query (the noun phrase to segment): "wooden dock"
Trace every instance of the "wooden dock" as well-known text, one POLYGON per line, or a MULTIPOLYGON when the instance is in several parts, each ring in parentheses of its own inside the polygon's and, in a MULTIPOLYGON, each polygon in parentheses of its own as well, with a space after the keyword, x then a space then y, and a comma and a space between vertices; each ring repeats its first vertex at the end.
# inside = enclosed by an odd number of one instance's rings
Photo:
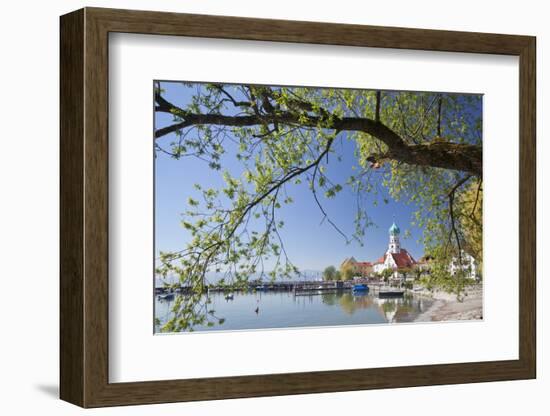
MULTIPOLYGON (((377 281, 371 282, 364 279, 360 281, 282 281, 264 282, 252 281, 240 288, 230 288, 223 286, 210 285, 205 287, 205 292, 222 292, 226 291, 237 292, 265 292, 290 291, 297 295, 304 295, 334 291, 351 290, 355 284, 367 284, 371 292, 376 292, 385 284, 377 281)), ((173 292, 185 294, 191 291, 190 287, 183 286, 176 288, 155 287, 155 294, 159 295, 174 291, 173 292)))

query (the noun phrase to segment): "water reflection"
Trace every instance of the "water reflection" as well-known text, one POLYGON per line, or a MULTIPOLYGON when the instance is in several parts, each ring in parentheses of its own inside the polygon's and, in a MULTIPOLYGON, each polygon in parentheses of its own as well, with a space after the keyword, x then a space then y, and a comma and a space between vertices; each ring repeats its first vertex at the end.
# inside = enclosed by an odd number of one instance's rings
POLYGON ((339 305, 343 311, 350 315, 354 314, 358 310, 372 308, 374 301, 374 297, 367 294, 367 292, 356 293, 346 292, 326 293, 322 294, 322 302, 328 305, 339 305))
POLYGON ((351 315, 361 309, 378 308, 385 317, 388 323, 397 322, 411 322, 420 313, 426 309, 426 299, 422 297, 415 298, 412 294, 406 294, 401 298, 380 298, 367 292, 351 293, 352 292, 342 293, 335 293, 322 293, 322 302, 328 305, 338 305, 347 313, 351 315))
MULTIPOLYGON (((213 327, 195 326, 194 331, 238 330, 251 329, 301 327, 326 326, 410 322, 431 305, 431 300, 412 294, 406 294, 401 298, 380 299, 376 294, 365 292, 357 293, 346 291, 317 292, 299 296, 295 296, 292 292, 260 292, 234 293, 232 299, 221 293, 209 294, 211 308, 215 310, 216 316, 224 318, 224 323, 213 327)), ((174 299, 162 299, 157 296, 155 300, 155 316, 158 320, 156 327, 156 332, 170 317, 174 299)))

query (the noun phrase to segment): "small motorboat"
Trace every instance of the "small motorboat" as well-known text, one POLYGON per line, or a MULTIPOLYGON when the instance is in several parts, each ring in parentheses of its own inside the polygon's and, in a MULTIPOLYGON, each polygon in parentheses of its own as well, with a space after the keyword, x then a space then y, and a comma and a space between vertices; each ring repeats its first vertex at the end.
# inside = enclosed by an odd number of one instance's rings
POLYGON ((401 290, 396 290, 390 289, 388 290, 380 290, 378 294, 378 297, 382 299, 387 298, 398 298, 403 297, 405 291, 401 290))
POLYGON ((354 286, 353 284, 352 290, 355 292, 364 292, 369 291, 369 289, 368 285, 364 284, 355 284, 354 286))
POLYGON ((228 294, 225 296, 225 300, 232 300, 234 299, 234 295, 231 293, 232 294, 228 294))

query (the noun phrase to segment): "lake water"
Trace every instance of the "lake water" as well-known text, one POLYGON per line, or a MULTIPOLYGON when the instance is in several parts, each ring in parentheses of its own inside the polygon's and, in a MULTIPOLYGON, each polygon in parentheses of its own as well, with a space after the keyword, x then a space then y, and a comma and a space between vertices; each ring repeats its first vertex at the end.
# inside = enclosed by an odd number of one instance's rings
MULTIPOLYGON (((295 296, 290 292, 262 292, 234 293, 234 300, 226 300, 222 292, 208 295, 212 301, 208 309, 214 309, 216 317, 226 319, 223 324, 211 327, 195 326, 194 331, 207 331, 284 328, 351 325, 410 322, 432 304, 432 300, 413 294, 405 294, 404 298, 392 299, 379 299, 376 294, 354 294, 350 291, 329 292, 295 296)), ((155 313, 161 325, 169 319, 173 302, 155 298, 155 313)), ((159 332, 159 325, 154 329, 159 332)))

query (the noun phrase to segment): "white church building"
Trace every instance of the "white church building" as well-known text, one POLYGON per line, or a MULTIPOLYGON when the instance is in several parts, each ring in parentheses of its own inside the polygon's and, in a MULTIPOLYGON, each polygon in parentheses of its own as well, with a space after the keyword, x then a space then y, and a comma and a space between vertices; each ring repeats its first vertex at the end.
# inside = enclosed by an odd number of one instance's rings
POLYGON ((407 250, 401 247, 399 236, 400 236, 400 230, 394 221, 388 231, 389 233, 389 242, 387 251, 373 265, 373 271, 376 273, 380 273, 387 269, 390 269, 394 271, 393 278, 398 278, 400 274, 400 270, 409 269, 415 266, 417 262, 407 250))
MULTIPOLYGON (((411 254, 406 249, 402 248, 400 241, 400 229, 394 220, 388 231, 389 237, 388 247, 386 251, 379 259, 372 263, 368 262, 359 262, 353 257, 345 259, 341 266, 342 267, 349 265, 353 266, 357 276, 361 277, 370 276, 372 273, 379 274, 389 269, 393 272, 391 276, 391 280, 413 280, 418 273, 411 273, 411 269, 418 269, 426 274, 430 272, 432 257, 428 256, 423 257, 420 261, 415 260, 411 254)), ((476 261, 472 256, 462 251, 462 269, 465 273, 465 276, 471 279, 478 279, 480 271, 476 261)), ((458 259, 452 259, 449 265, 449 271, 452 277, 459 273, 460 267, 458 259)))

